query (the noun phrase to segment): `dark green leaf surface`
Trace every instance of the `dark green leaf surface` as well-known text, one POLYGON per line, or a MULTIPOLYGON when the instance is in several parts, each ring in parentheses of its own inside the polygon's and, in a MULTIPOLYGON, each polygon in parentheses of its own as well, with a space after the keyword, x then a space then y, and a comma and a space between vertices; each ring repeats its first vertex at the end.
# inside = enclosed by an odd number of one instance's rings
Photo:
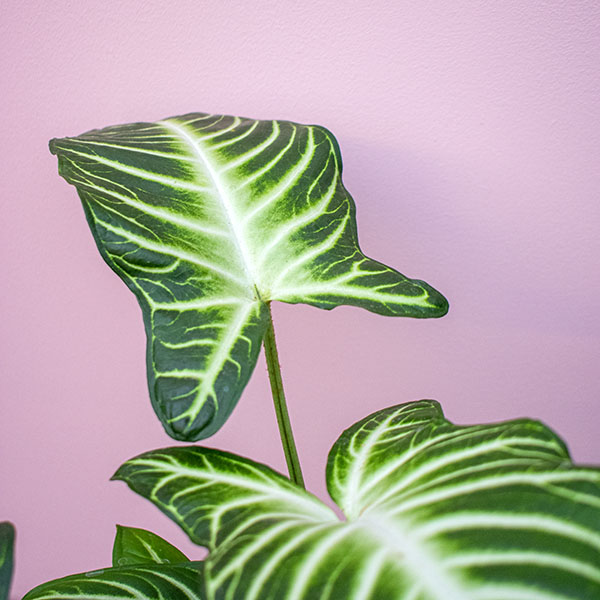
POLYGON ((9 595, 13 569, 13 557, 15 533, 14 526, 9 522, 0 522, 0 600, 8 600, 9 595))
POLYGON ((527 420, 477 426, 456 426, 446 421, 437 402, 423 400, 376 412, 343 433, 330 453, 326 475, 330 492, 347 519, 341 522, 328 507, 269 468, 224 452, 196 447, 173 448, 146 453, 122 465, 115 477, 123 480, 180 524, 193 540, 209 548, 205 576, 209 599, 278 600, 588 600, 600 597, 600 471, 573 466, 562 442, 542 424, 527 420))
POLYGON ((262 121, 217 115, 192 114, 152 123, 136 123, 92 131, 78 137, 51 140, 50 149, 58 156, 60 174, 77 188, 101 255, 136 295, 142 308, 148 338, 147 365, 152 403, 168 433, 179 440, 195 440, 211 436, 228 418, 253 370, 267 323, 266 306, 271 300, 307 304, 328 309, 345 303, 389 316, 438 317, 447 312, 447 300, 424 282, 407 278, 391 268, 365 257, 359 249, 353 201, 341 182, 341 156, 335 138, 326 129, 283 121, 262 121))
POLYGON ((177 564, 189 561, 187 557, 177 548, 156 534, 143 529, 117 525, 117 531, 113 547, 113 567, 153 563, 164 563, 177 564))
POLYGON ((33 589, 24 596, 23 600, 173 600, 205 600, 202 576, 202 562, 191 562, 177 565, 152 564, 103 569, 70 576, 43 584, 33 589))

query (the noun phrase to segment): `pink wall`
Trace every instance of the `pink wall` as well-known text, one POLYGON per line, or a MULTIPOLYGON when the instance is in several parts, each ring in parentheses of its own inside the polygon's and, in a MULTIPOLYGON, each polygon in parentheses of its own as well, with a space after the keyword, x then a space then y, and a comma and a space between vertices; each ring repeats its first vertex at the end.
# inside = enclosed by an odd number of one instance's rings
MULTIPOLYGON (((43 580, 108 565, 115 522, 153 529, 197 556, 174 524, 109 476, 122 461, 142 451, 171 444, 152 414, 145 387, 143 322, 134 298, 99 259, 74 190, 57 176, 55 159, 47 150, 47 139, 102 126, 199 110, 324 124, 338 136, 345 161, 345 182, 357 202, 362 248, 369 254, 438 287, 450 299, 451 313, 441 321, 392 320, 345 307, 329 313, 302 306, 276 305, 275 316, 291 413, 310 490, 324 495, 323 468, 328 448, 343 427, 381 407, 421 397, 439 398, 452 420, 469 423, 526 416, 541 418, 566 438, 577 460, 600 463, 599 423, 600 291, 600 109, 600 4, 595 0, 573 2, 523 1, 434 2, 350 1, 344 3, 183 0, 172 4, 161 1, 101 2, 3 0, 0 10, 2 173, 2 409, 0 421, 0 518, 13 520, 19 530, 15 596, 43 580)), ((264 365, 261 361, 234 417, 209 443, 283 468, 264 365)))

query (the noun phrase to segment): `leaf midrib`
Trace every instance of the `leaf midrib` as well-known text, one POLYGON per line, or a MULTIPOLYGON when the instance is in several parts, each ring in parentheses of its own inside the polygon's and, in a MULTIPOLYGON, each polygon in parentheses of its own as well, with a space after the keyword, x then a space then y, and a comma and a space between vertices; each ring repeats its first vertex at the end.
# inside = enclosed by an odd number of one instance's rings
POLYGON ((226 222, 232 233, 231 237, 240 258, 249 287, 259 301, 263 301, 258 290, 256 272, 249 258, 250 253, 241 230, 241 226, 237 219, 225 186, 207 155, 206 150, 202 148, 200 140, 185 125, 167 119, 159 122, 163 126, 172 134, 176 136, 188 147, 197 166, 206 172, 220 200, 226 222))
POLYGON ((421 589, 426 591, 428 596, 432 598, 447 600, 466 600, 471 597, 461 582, 442 567, 439 558, 433 555, 432 551, 416 536, 408 524, 403 524, 399 518, 390 519, 381 513, 358 519, 354 525, 361 529, 380 544, 389 550, 392 555, 400 556, 408 572, 412 574, 421 589))

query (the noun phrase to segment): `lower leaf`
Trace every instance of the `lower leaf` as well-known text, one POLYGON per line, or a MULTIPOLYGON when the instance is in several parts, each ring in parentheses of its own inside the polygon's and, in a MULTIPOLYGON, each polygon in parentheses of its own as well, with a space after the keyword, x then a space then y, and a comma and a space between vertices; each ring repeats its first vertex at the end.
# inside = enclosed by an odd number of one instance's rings
POLYGON ((8 600, 13 570, 13 553, 15 533, 14 526, 9 522, 0 522, 0 600, 8 600))
POLYGON ((204 585, 202 574, 203 562, 190 562, 176 565, 152 564, 103 569, 70 576, 49 582, 36 587, 25 595, 24 600, 104 600, 108 598, 118 600, 205 600, 204 585))
POLYGON ((588 600, 600 597, 600 470, 573 466, 562 441, 544 425, 530 420, 462 427, 447 421, 436 401, 420 401, 380 410, 344 432, 330 452, 327 471, 328 489, 348 519, 342 522, 324 504, 268 467, 228 453, 197 447, 178 447, 146 453, 125 463, 115 476, 155 504, 179 524, 193 540, 209 547, 205 568, 207 599, 246 600, 588 600))
POLYGON ((117 525, 117 531, 113 546, 113 567, 153 563, 164 563, 177 564, 184 563, 189 560, 181 551, 155 533, 142 529, 117 525))

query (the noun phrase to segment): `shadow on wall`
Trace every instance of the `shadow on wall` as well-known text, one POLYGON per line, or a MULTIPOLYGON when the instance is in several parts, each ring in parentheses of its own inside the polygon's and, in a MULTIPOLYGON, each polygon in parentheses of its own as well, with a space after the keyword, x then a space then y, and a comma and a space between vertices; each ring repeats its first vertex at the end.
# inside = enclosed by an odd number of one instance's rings
POLYGON ((510 178, 500 178, 497 171, 466 163, 465 159, 444 153, 434 154, 413 147, 341 138, 344 165, 344 183, 356 201, 361 247, 365 253, 400 267, 409 265, 408 277, 416 273, 446 293, 456 318, 467 318, 471 324, 493 321, 503 327, 522 332, 549 332, 598 339, 600 331, 593 296, 584 292, 585 265, 593 264, 593 251, 585 235, 579 240, 572 235, 576 222, 563 222, 552 211, 544 212, 541 183, 523 171, 510 178), (568 248, 561 252, 566 239, 570 240, 568 248), (389 256, 390 248, 394 248, 398 255, 389 256))

